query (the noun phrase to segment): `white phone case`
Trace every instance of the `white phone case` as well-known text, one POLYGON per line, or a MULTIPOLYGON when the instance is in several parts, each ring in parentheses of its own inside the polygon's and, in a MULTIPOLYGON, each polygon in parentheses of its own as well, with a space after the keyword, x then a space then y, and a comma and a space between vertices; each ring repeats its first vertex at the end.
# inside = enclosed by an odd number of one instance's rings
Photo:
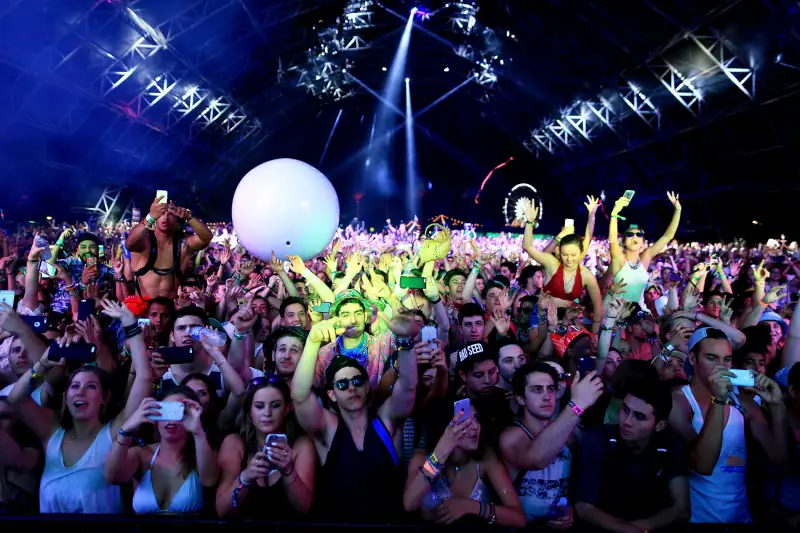
POLYGON ((183 403, 179 402, 159 402, 160 416, 148 417, 154 421, 182 421, 184 417, 184 413, 185 407, 183 403))

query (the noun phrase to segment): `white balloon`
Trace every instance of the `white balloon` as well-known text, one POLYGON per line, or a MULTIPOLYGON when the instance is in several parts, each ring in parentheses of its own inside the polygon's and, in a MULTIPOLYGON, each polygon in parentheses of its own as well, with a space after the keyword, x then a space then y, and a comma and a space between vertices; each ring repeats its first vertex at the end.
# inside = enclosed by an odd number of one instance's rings
POLYGON ((273 251, 278 258, 283 259, 288 255, 297 255, 306 260, 316 257, 327 247, 336 232, 339 222, 339 202, 335 189, 327 178, 315 168, 301 161, 285 158, 263 163, 247 173, 237 186, 232 203, 232 220, 239 241, 251 254, 268 262, 273 251))

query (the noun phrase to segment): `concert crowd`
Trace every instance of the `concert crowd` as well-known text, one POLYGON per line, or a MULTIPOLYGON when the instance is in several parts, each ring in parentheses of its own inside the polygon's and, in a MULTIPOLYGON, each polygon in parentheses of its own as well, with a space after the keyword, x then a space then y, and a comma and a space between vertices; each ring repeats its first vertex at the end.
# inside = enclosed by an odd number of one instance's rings
POLYGON ((240 245, 231 224, 206 224, 190 210, 157 197, 142 218, 111 225, 63 224, 27 225, 0 235, 0 514, 184 515, 233 521, 372 524, 436 523, 630 533, 685 529, 688 523, 798 527, 800 511, 800 321, 791 320, 800 287, 800 254, 783 236, 761 244, 680 242, 681 203, 678 194, 666 193, 674 213, 655 236, 634 223, 625 195, 607 207, 609 217, 597 217, 600 201, 587 196, 584 233, 569 225, 552 239, 534 235, 539 206, 524 201, 517 229, 489 236, 442 226, 427 229, 416 220, 369 231, 357 221, 338 230, 328 248, 309 261, 295 256, 258 259, 240 245))

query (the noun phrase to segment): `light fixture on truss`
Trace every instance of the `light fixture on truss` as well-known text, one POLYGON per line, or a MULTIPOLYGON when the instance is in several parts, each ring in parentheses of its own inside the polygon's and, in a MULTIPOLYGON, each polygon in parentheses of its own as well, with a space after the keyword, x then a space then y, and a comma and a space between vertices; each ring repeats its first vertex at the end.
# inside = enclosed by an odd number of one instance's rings
POLYGON ((509 192, 504 200, 503 207, 503 213, 506 225, 509 227, 524 227, 525 220, 524 215, 524 207, 527 201, 533 201, 538 208, 538 214, 537 219, 534 223, 534 227, 538 227, 543 217, 543 204, 535 187, 526 183, 521 183, 514 186, 509 192))

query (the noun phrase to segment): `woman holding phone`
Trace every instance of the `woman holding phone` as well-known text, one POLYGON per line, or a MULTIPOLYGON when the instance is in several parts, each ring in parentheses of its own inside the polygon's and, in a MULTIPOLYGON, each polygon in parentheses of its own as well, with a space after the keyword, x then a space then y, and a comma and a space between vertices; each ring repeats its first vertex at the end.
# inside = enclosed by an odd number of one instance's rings
POLYGON ((434 420, 428 427, 432 444, 438 436, 438 442, 429 450, 417 450, 409 465, 403 499, 404 509, 409 512, 421 511, 424 518, 445 525, 456 523, 485 523, 521 528, 525 526, 525 518, 520 502, 505 465, 481 437, 481 425, 471 413, 472 409, 468 405, 465 411, 457 413, 449 423, 445 420, 434 420), (493 502, 493 493, 499 501, 493 502))
POLYGON ((288 386, 279 376, 254 378, 248 385, 239 418, 239 433, 228 435, 223 441, 219 456, 221 478, 216 497, 216 509, 220 518, 237 517, 275 521, 287 521, 307 513, 312 506, 316 463, 316 451, 312 441, 304 435, 299 435, 300 429, 294 418, 288 386))
POLYGON ((126 484, 136 477, 139 482, 132 500, 133 510, 138 514, 164 513, 175 514, 199 514, 204 508, 204 488, 215 487, 219 477, 216 455, 208 441, 202 423, 202 409, 197 396, 191 389, 180 387, 172 390, 161 403, 152 398, 145 398, 136 411, 123 425, 117 441, 106 461, 104 473, 108 483, 126 484), (159 437, 159 442, 142 447, 132 447, 132 438, 121 435, 136 435, 143 424, 155 424, 159 437))
POLYGON ((651 262, 670 242, 675 236, 679 225, 681 213, 681 205, 679 201, 679 195, 672 192, 667 193, 668 198, 674 207, 673 217, 666 231, 652 246, 645 248, 645 232, 635 224, 631 224, 626 231, 621 246, 618 235, 618 219, 625 219, 620 214, 624 208, 628 206, 633 196, 633 191, 626 191, 624 195, 616 201, 610 217, 609 232, 609 240, 611 256, 611 272, 614 282, 626 284, 625 291, 619 295, 627 301, 639 303, 642 308, 646 308, 643 297, 649 277, 648 270, 651 262))
MULTIPOLYGON (((110 382, 108 374, 95 366, 83 366, 74 371, 69 378, 63 399, 64 407, 60 416, 53 410, 38 406, 29 395, 49 369, 66 365, 64 360, 50 361, 48 348, 38 362, 16 382, 7 400, 19 411, 20 418, 41 441, 45 449, 45 464, 39 491, 40 513, 122 514, 124 510, 119 487, 107 482, 103 474, 105 461, 112 448, 129 435, 120 432, 124 421, 128 419, 152 390, 152 385, 144 340, 134 315, 123 305, 104 299, 101 303, 104 313, 122 323, 136 376, 123 412, 113 419, 109 417, 110 393, 110 382)), ((61 346, 69 346, 70 336, 65 336, 59 341, 61 346)))

